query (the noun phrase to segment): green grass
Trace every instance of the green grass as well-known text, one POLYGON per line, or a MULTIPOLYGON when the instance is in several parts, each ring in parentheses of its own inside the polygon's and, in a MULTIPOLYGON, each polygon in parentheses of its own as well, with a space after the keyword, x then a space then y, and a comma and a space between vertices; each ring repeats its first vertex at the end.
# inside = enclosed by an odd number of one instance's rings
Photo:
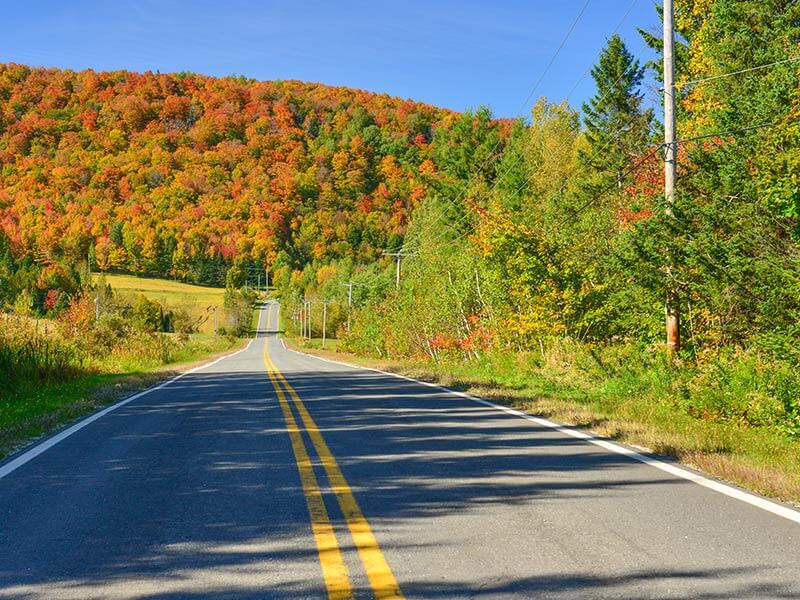
POLYGON ((39 385, 32 382, 0 391, 0 458, 34 438, 114 401, 128 394, 145 388, 177 372, 184 364, 229 350, 243 342, 223 337, 195 333, 170 356, 170 362, 166 365, 156 358, 132 354, 112 353, 95 359, 91 365, 91 369, 71 381, 39 385))
MULTIPOLYGON (((201 332, 212 333, 214 325, 213 318, 213 307, 217 307, 219 325, 224 324, 224 304, 225 288, 217 288, 190 284, 164 279, 139 277, 131 275, 105 274, 106 283, 110 284, 115 292, 125 295, 135 296, 141 294, 152 300, 156 300, 172 308, 184 308, 194 317, 202 318, 203 322, 200 327, 201 332)), ((102 276, 96 273, 93 277, 95 282, 102 276)))
POLYGON ((624 347, 592 351, 575 346, 555 345, 540 352, 492 352, 470 362, 454 358, 438 362, 424 361, 367 359, 348 354, 321 353, 366 366, 372 366, 437 383, 554 420, 591 430, 601 435, 665 455, 756 492, 800 504, 800 433, 791 403, 798 401, 798 375, 744 352, 696 365, 675 365, 655 352, 624 347))

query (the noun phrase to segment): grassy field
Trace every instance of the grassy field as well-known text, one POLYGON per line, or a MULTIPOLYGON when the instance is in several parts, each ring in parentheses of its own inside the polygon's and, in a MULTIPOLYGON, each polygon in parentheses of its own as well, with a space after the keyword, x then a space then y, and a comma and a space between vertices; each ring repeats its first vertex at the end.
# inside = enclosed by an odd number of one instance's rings
POLYGON ((691 372, 681 379, 673 367, 644 364, 632 367, 630 363, 593 365, 576 363, 574 355, 561 352, 543 356, 528 352, 493 352, 474 361, 446 360, 440 362, 368 359, 341 352, 319 351, 319 342, 293 339, 294 346, 322 356, 389 371, 440 384, 557 421, 593 431, 600 435, 644 448, 658 454, 670 457, 722 479, 763 494, 800 505, 800 437, 773 426, 752 426, 736 420, 721 420, 695 414, 681 404, 683 383, 690 381, 697 387, 692 394, 710 396, 722 386, 738 398, 753 396, 744 388, 736 389, 736 372, 714 382, 704 381, 691 372))
MULTIPOLYGON (((130 275, 104 274, 105 280, 115 292, 125 295, 135 295, 142 294, 151 299, 156 300, 173 308, 181 307, 187 310, 193 316, 203 321, 200 327, 200 332, 213 333, 214 326, 213 308, 217 307, 219 324, 224 325, 224 304, 225 289, 195 285, 164 279, 138 277, 130 275)), ((102 275, 94 275, 95 283, 102 275)))

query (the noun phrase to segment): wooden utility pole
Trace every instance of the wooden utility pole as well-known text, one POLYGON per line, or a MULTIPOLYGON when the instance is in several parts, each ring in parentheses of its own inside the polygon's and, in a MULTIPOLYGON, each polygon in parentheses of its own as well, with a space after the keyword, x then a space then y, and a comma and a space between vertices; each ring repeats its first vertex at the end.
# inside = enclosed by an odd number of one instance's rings
POLYGON ((385 256, 390 256, 395 257, 396 261, 396 289, 399 289, 400 281, 401 265, 401 261, 403 257, 409 257, 417 255, 415 253, 403 252, 402 250, 397 252, 388 252, 384 251, 383 254, 385 256))
POLYGON ((348 304, 347 327, 347 331, 350 332, 351 328, 351 323, 352 301, 352 294, 354 282, 351 280, 346 284, 340 284, 348 287, 348 304))
POLYGON ((312 302, 310 299, 307 303, 307 312, 308 316, 307 327, 307 336, 309 341, 311 341, 313 336, 312 325, 312 302))
POLYGON ((308 319, 307 308, 307 302, 305 299, 302 301, 301 318, 301 337, 305 338, 306 334, 306 324, 308 319))
MULTIPOLYGON (((673 19, 674 13, 673 0, 663 0, 663 68, 664 90, 664 129, 665 133, 664 146, 665 176, 665 209, 668 219, 673 217, 674 194, 677 165, 677 144, 675 132, 675 97, 674 74, 674 34, 673 19)), ((670 353, 677 353, 680 349, 680 317, 678 296, 674 283, 672 273, 672 264, 667 266, 667 290, 665 304, 665 311, 667 346, 670 353)))
POLYGON ((306 336, 310 342, 312 336, 311 317, 311 311, 312 301, 306 299, 304 302, 306 321, 306 336))
POLYGON ((298 299, 299 306, 298 309, 298 313, 297 317, 299 322, 299 326, 301 337, 303 336, 304 318, 304 307, 303 302, 298 299))
POLYGON ((351 280, 346 283, 339 284, 348 288, 348 309, 347 328, 348 333, 351 328, 352 299, 353 289, 354 286, 362 285, 364 284, 356 284, 351 280))
POLYGON ((326 338, 327 313, 327 306, 333 300, 327 299, 322 299, 323 309, 323 317, 322 340, 322 348, 325 348, 326 338))

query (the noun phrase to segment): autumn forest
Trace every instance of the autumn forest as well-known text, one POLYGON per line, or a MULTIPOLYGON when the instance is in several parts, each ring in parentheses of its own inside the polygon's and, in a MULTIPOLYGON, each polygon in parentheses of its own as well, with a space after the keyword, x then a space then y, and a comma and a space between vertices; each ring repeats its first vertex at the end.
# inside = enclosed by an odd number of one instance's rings
POLYGON ((424 198, 433 167, 431 141, 435 129, 449 127, 457 116, 429 106, 359 91, 295 82, 255 82, 239 78, 217 79, 190 74, 82 73, 4 65, 0 69, 2 96, 2 226, 16 255, 30 255, 54 273, 90 259, 94 268, 173 277, 195 282, 224 284, 230 266, 273 266, 279 254, 293 267, 328 257, 354 256, 359 263, 374 260, 385 247, 400 243, 410 212, 424 198))

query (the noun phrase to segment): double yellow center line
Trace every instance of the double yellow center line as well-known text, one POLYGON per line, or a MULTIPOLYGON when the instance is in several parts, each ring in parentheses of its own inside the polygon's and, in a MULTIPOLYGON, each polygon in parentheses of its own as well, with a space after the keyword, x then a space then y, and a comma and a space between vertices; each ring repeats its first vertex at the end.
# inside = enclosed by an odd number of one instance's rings
MULTIPOLYGON (((264 342, 264 364, 277 396, 284 418, 290 439, 308 509, 312 531, 318 552, 324 580, 329 599, 341 600, 355 598, 348 570, 343 558, 302 433, 292 409, 292 404, 299 415, 302 426, 307 433, 320 460, 344 517, 373 592, 376 599, 403 599, 404 597, 368 523, 361 510, 342 472, 315 422, 297 393, 274 364, 269 354, 269 337, 264 342)), ((266 323, 270 322, 274 305, 269 306, 266 323)))

